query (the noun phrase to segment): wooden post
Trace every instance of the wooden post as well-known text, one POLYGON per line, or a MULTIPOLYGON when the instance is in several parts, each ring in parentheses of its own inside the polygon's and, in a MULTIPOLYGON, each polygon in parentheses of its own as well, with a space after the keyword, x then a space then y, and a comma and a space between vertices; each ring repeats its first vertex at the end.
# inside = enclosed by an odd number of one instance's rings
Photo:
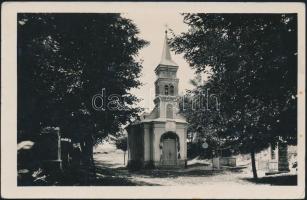
POLYGON ((43 160, 43 167, 48 171, 55 171, 62 170, 61 149, 61 142, 60 129, 57 127, 47 127, 42 130, 41 139, 41 144, 40 148, 41 156, 43 160))

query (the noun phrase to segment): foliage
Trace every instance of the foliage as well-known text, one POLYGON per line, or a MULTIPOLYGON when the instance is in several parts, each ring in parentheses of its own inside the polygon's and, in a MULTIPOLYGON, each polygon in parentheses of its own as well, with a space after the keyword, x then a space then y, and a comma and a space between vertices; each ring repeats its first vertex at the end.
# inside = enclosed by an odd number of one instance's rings
POLYGON ((189 120, 194 126, 211 127, 220 127, 220 130, 214 131, 233 148, 241 151, 254 153, 266 147, 270 143, 275 143, 282 140, 291 143, 295 143, 297 137, 296 118, 297 110, 297 16, 292 14, 204 14, 184 14, 184 22, 190 26, 188 31, 172 38, 172 47, 178 53, 183 53, 185 58, 196 71, 210 73, 210 78, 201 88, 202 92, 208 88, 218 96, 220 107, 219 113, 212 120, 206 120, 207 117, 211 118, 211 112, 202 115, 198 112, 187 112, 188 119, 199 118, 199 120, 189 120))
POLYGON ((131 20, 123 18, 118 14, 18 14, 18 126, 19 138, 24 137, 35 136, 39 131, 41 127, 50 126, 57 126, 61 128, 61 132, 77 141, 81 140, 87 134, 94 134, 96 140, 108 134, 116 133, 119 128, 133 117, 140 109, 132 106, 138 99, 128 91, 132 88, 136 88, 142 84, 138 80, 141 70, 141 62, 136 59, 139 50, 148 43, 138 37, 138 30, 131 20), (93 110, 91 99, 96 94, 100 94, 104 87, 107 95, 114 94, 121 98, 113 100, 122 109, 108 109, 104 112, 93 110))
MULTIPOLYGON (((197 138, 202 144, 205 140, 207 144, 208 143, 210 148, 215 149, 222 147, 224 145, 224 141, 220 135, 225 129, 225 124, 224 126, 222 115, 220 111, 220 105, 218 96, 214 93, 211 92, 212 88, 207 88, 207 86, 194 84, 195 89, 187 91, 184 97, 185 98, 181 98, 180 107, 180 111, 186 118, 189 123, 188 128, 188 132, 197 134, 197 138)), ((196 82, 192 80, 191 83, 196 82)), ((193 142, 199 142, 198 140, 193 142)))
POLYGON ((117 148, 117 149, 121 149, 123 151, 127 151, 127 136, 124 136, 120 137, 116 140, 115 144, 117 148))
MULTIPOLYGON (((192 159, 198 156, 202 159, 207 159, 212 158, 212 153, 214 149, 213 148, 209 148, 205 149, 202 147, 203 142, 199 141, 197 142, 188 142, 187 145, 187 155, 188 159, 192 159)), ((213 147, 213 145, 209 146, 212 147, 213 147)))

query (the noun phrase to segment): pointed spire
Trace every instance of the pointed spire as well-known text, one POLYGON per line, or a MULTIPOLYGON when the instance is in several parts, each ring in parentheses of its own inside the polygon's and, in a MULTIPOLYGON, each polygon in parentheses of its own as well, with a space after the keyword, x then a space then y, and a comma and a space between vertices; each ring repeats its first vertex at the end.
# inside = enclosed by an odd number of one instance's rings
POLYGON ((165 30, 165 34, 164 45, 162 53, 162 55, 160 63, 161 65, 165 65, 178 66, 172 59, 171 57, 169 43, 168 45, 167 30, 165 30))

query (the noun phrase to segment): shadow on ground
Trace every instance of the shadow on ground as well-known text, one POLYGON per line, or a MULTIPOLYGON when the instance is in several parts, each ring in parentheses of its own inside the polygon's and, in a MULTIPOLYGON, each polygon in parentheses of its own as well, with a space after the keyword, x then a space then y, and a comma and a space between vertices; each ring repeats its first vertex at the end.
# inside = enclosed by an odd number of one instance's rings
POLYGON ((102 160, 98 158, 95 162, 95 169, 96 179, 89 185, 104 186, 150 186, 167 185, 178 184, 178 180, 185 184, 211 184, 207 182, 217 183, 222 182, 227 182, 237 184, 258 184, 281 185, 297 185, 297 175, 283 175, 279 176, 263 177, 256 180, 250 177, 252 176, 247 171, 247 166, 228 167, 226 165, 219 170, 211 170, 211 167, 205 164, 196 163, 192 165, 188 165, 188 168, 182 169, 169 169, 165 168, 161 169, 144 169, 137 171, 130 171, 125 167, 117 162, 112 162, 111 159, 102 160), (161 177, 161 181, 157 180, 161 177))
POLYGON ((244 180, 252 182, 258 184, 263 184, 278 185, 289 186, 293 185, 297 185, 297 175, 283 175, 281 176, 276 176, 264 177, 256 179, 250 178, 245 178, 244 180))
POLYGON ((135 180, 135 177, 144 178, 166 178, 189 177, 204 177, 215 176, 215 175, 227 173, 227 170, 206 170, 199 168, 195 167, 184 169, 175 169, 177 170, 169 169, 145 169, 137 171, 130 171, 124 167, 117 167, 109 163, 95 162, 96 174, 96 178, 95 182, 90 185, 109 186, 157 186, 160 184, 156 184, 135 180))
POLYGON ((158 184, 151 184, 146 182, 138 181, 132 179, 132 175, 127 169, 122 167, 118 168, 112 168, 112 164, 100 164, 96 163, 96 180, 90 185, 103 186, 154 186, 154 185, 158 186, 158 184))
POLYGON ((194 177, 192 176, 199 177, 205 177, 212 176, 225 173, 224 171, 220 170, 205 170, 201 169, 189 170, 174 170, 158 169, 155 169, 151 170, 142 170, 134 172, 130 172, 135 175, 143 176, 151 178, 168 178, 187 177, 185 176, 194 177))

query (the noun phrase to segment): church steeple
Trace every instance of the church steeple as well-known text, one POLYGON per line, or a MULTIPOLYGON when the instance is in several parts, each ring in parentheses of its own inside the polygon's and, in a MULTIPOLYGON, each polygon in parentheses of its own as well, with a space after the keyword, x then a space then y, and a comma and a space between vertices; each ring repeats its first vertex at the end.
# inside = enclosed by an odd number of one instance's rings
POLYGON ((168 45, 167 31, 165 31, 164 45, 163 48, 161 60, 157 67, 156 66, 155 72, 157 76, 157 80, 155 82, 156 96, 169 96, 174 97, 178 96, 178 84, 179 80, 176 75, 177 74, 178 66, 172 59, 171 56, 169 44, 168 45))
POLYGON ((168 45, 167 31, 166 29, 165 33, 164 44, 162 54, 161 60, 159 64, 161 65, 178 66, 172 59, 171 57, 169 43, 168 45))
POLYGON ((156 118, 166 118, 171 119, 176 118, 175 110, 178 108, 178 88, 179 80, 177 77, 178 65, 173 61, 171 57, 169 43, 168 45, 167 31, 165 31, 164 44, 162 53, 162 57, 160 62, 156 68, 155 71, 157 78, 155 82, 155 93, 156 97, 154 100, 156 112, 156 118))

